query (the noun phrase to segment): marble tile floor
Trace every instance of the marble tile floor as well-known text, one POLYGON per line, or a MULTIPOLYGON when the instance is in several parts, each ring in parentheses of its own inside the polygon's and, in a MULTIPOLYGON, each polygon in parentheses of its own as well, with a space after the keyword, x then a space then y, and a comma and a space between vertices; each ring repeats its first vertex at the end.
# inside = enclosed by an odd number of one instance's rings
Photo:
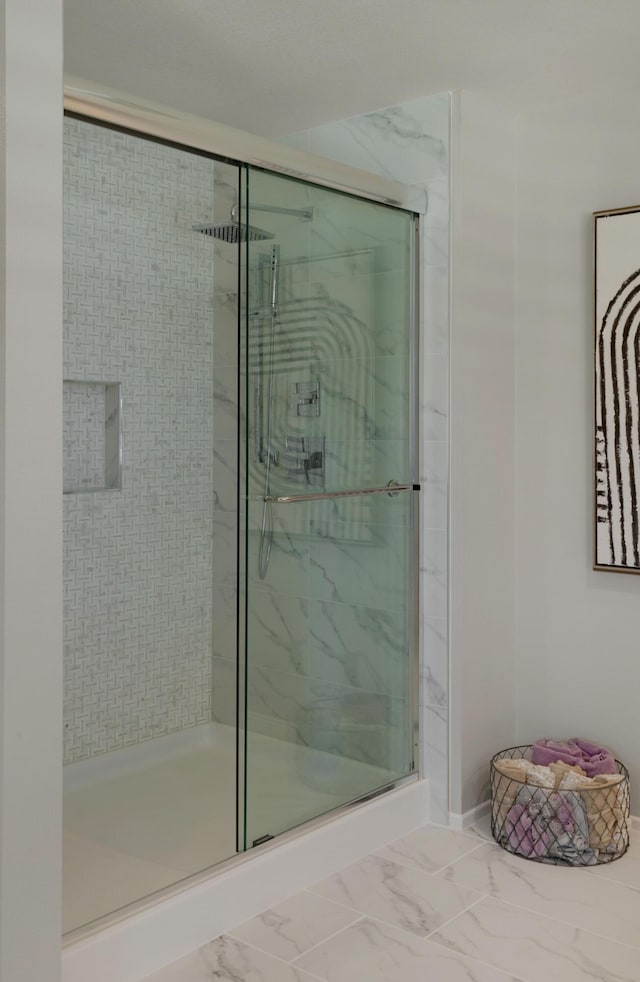
MULTIPOLYGON (((217 733, 211 741, 163 759, 146 763, 124 773, 91 779, 85 786, 64 792, 63 887, 63 930, 64 934, 234 856, 236 849, 236 777, 235 734, 219 739, 217 733)), ((257 733, 250 734, 247 768, 247 841, 292 828, 389 782, 395 775, 381 768, 257 733)))
POLYGON ((634 831, 628 854, 612 864, 586 869, 568 869, 537 864, 511 856, 492 843, 481 827, 462 833, 430 825, 386 847, 232 930, 226 935, 147 978, 146 982, 349 982, 640 982, 640 832, 634 831))

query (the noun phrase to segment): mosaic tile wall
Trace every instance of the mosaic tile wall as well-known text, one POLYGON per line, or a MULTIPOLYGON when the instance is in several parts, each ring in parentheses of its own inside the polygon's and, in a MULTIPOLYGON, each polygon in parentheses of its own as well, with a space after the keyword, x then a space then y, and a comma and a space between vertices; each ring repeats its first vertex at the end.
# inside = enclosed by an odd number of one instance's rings
POLYGON ((71 119, 65 120, 65 331, 64 378, 122 383, 124 461, 121 491, 65 494, 65 762, 87 758, 202 723, 211 718, 212 573, 216 546, 212 500, 214 496, 213 241, 190 230, 193 223, 212 220, 214 167, 210 160, 71 119))
POLYGON ((106 487, 105 462, 105 403, 104 386, 81 382, 75 383, 65 382, 63 398, 64 410, 63 451, 64 475, 64 490, 102 488, 106 487))

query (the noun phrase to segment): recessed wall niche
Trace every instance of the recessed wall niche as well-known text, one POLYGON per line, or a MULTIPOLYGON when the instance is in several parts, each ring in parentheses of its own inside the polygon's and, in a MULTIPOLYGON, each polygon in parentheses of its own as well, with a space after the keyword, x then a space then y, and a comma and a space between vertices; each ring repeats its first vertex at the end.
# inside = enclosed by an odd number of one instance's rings
POLYGON ((119 382, 101 382, 78 380, 63 380, 64 429, 64 451, 63 455, 64 493, 72 493, 121 489, 121 387, 119 382))

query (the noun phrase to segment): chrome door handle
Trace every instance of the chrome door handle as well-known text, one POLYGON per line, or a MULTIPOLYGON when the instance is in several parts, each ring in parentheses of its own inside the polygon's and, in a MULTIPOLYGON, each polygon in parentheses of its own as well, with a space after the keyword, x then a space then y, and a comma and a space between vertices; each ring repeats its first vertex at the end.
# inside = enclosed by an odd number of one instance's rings
POLYGON ((321 492, 302 495, 274 496, 265 496, 261 499, 268 503, 278 504, 293 503, 316 500, 324 500, 349 497, 383 494, 394 496, 398 493, 412 491, 419 491, 421 488, 420 484, 407 484, 401 485, 390 481, 387 485, 360 489, 329 492, 321 492))

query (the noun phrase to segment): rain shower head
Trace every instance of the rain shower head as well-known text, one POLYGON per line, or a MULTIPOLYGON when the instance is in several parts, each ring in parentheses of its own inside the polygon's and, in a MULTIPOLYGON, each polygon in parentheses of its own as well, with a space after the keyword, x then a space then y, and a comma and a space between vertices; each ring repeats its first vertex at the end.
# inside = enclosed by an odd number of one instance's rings
POLYGON ((233 222, 214 224, 193 224, 192 230, 228 243, 235 244, 239 242, 268 240, 275 238, 274 234, 254 226, 233 222))
MULTIPOLYGON (((229 222, 216 224, 196 224, 192 225, 193 230, 228 243, 235 244, 239 242, 268 240, 275 238, 275 234, 245 223, 240 223, 238 216, 241 207, 236 203, 231 210, 229 222)), ((268 212, 277 214, 297 216, 302 221, 312 221, 314 216, 313 207, 298 209, 272 205, 264 205, 256 204, 251 206, 254 211, 268 212)))

